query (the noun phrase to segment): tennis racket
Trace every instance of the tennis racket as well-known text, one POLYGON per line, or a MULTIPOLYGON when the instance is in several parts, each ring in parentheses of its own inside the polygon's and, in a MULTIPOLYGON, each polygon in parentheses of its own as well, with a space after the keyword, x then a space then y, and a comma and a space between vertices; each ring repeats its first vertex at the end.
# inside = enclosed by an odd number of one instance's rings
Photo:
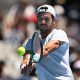
POLYGON ((32 54, 31 61, 34 62, 39 62, 41 59, 43 52, 42 40, 40 35, 36 32, 35 32, 32 37, 32 41, 31 48, 32 54))
MULTIPOLYGON (((34 63, 36 63, 40 61, 43 53, 43 49, 41 37, 37 32, 35 32, 32 37, 31 44, 31 50, 29 51, 27 50, 29 54, 30 52, 30 58, 29 65, 26 65, 21 71, 22 74, 26 75, 30 75, 34 70, 35 69, 34 66, 31 65, 34 63)), ((26 53, 25 57, 27 55, 26 53)))

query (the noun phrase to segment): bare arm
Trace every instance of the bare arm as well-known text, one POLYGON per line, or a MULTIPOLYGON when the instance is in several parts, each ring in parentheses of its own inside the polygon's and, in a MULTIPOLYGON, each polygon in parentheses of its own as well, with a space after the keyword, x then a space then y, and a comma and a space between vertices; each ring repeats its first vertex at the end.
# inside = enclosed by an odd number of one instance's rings
POLYGON ((43 56, 45 56, 50 52, 54 50, 60 46, 63 42, 63 41, 56 40, 52 40, 47 43, 47 44, 43 46, 43 56))

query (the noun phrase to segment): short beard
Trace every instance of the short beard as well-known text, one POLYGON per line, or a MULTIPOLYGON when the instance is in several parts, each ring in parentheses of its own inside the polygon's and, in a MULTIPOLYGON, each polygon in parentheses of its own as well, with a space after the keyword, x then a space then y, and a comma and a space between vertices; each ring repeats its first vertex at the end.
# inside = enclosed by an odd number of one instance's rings
POLYGON ((46 38, 53 29, 54 29, 53 25, 51 25, 47 27, 44 26, 44 27, 39 26, 40 31, 42 38, 46 38))
POLYGON ((52 30, 48 29, 40 29, 40 31, 42 38, 46 38, 48 35, 52 30))

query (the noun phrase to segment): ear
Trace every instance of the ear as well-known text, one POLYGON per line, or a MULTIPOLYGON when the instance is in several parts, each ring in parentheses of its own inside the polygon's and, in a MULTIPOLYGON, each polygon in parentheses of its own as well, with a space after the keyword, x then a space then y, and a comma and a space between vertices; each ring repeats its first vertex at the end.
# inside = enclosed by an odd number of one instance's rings
POLYGON ((56 21, 57 20, 53 19, 52 25, 55 29, 56 25, 56 21))
POLYGON ((56 21, 57 20, 53 20, 53 25, 55 25, 56 21))

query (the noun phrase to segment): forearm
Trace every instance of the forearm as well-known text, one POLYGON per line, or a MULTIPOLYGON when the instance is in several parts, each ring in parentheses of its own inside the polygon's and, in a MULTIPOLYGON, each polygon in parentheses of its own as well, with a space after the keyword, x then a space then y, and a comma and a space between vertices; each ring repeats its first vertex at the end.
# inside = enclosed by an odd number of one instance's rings
POLYGON ((52 51, 58 48, 63 42, 58 40, 53 40, 49 41, 46 45, 43 46, 43 56, 45 56, 52 51))

